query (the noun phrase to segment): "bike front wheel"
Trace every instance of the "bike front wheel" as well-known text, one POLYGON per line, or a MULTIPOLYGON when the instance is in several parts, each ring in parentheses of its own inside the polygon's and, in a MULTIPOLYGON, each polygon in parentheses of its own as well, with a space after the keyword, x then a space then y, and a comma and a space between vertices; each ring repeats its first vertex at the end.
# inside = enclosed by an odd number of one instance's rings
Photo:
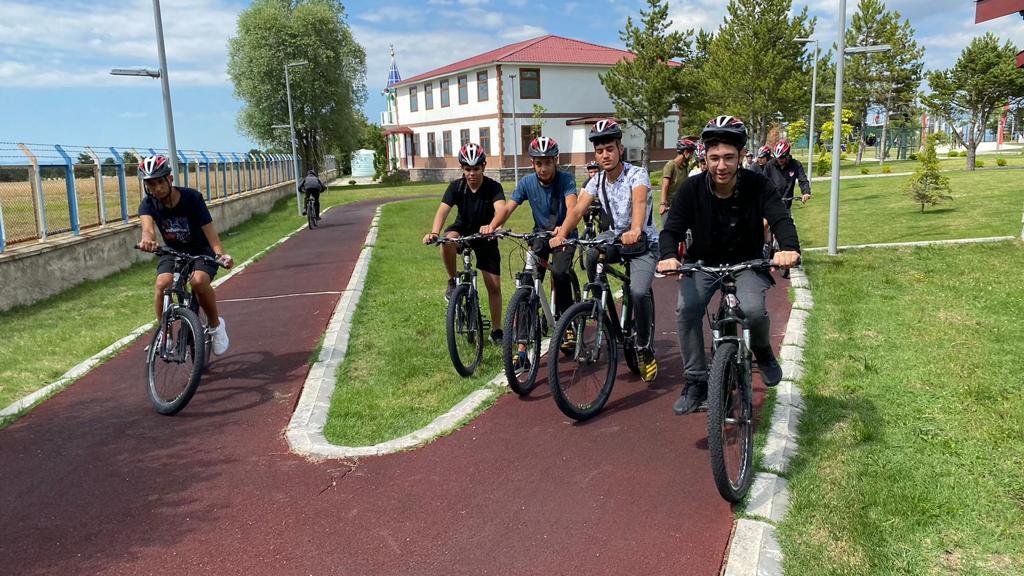
POLYGON ((308 229, 312 229, 317 227, 317 223, 314 205, 312 202, 308 202, 306 208, 307 219, 308 225, 308 229))
POLYGON ((597 414, 608 400, 615 381, 617 365, 617 346, 611 324, 604 314, 598 316, 596 302, 589 300, 570 307, 562 316, 557 324, 549 346, 550 350, 567 349, 568 353, 564 355, 553 353, 548 354, 549 382, 554 399, 559 408, 565 415, 578 421, 587 419, 597 414))
POLYGON ((712 472, 717 489, 723 498, 732 503, 737 503, 743 499, 750 487, 753 479, 753 414, 752 391, 738 358, 738 345, 734 342, 725 342, 716 347, 708 382, 708 441, 712 472))
POLYGON ((157 331, 149 348, 146 361, 147 387, 150 399, 157 412, 166 415, 173 415, 185 407, 197 389, 206 360, 205 331, 199 318, 190 308, 178 307, 168 312, 157 331), (166 336, 161 339, 161 332, 166 336))
POLYGON ((515 292, 510 300, 503 327, 504 338, 503 345, 503 359, 506 378, 510 388, 519 395, 528 394, 536 385, 541 349, 541 313, 537 299, 529 289, 520 289, 515 292))
POLYGON ((460 284, 455 289, 448 303, 447 318, 446 326, 448 350, 455 369, 461 376, 467 377, 472 375, 482 359, 484 340, 483 324, 478 302, 469 284, 460 284))

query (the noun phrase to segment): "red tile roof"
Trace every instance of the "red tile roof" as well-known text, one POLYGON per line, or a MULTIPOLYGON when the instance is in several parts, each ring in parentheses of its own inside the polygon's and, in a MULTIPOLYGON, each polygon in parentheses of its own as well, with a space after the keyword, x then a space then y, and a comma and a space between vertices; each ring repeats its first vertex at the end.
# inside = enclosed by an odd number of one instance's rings
POLYGON ((540 37, 508 45, 406 79, 395 86, 411 84, 425 79, 448 75, 457 72, 494 63, 510 62, 519 63, 603 65, 610 66, 625 58, 632 58, 633 54, 629 52, 585 42, 553 35, 546 35, 540 37))

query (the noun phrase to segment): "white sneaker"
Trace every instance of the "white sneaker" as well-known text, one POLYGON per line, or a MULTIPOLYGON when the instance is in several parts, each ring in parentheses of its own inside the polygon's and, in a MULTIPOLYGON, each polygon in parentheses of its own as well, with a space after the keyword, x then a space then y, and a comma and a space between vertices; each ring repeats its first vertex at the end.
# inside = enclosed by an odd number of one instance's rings
POLYGON ((226 324, 223 317, 219 317, 219 324, 217 328, 209 330, 212 341, 212 350, 215 355, 219 356, 224 354, 227 350, 229 346, 229 339, 226 330, 226 324))

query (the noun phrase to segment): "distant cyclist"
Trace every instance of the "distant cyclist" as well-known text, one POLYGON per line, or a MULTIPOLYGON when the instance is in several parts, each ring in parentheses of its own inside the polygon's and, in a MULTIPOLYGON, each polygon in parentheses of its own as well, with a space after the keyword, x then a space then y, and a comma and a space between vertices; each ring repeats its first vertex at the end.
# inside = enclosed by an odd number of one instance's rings
POLYGON ((772 152, 769 146, 765 145, 759 149, 756 155, 754 164, 751 165, 749 169, 762 175, 767 177, 766 174, 766 167, 772 156, 772 152))
POLYGON ((306 206, 311 195, 314 199, 315 215, 316 220, 320 220, 320 203, 319 199, 321 192, 325 191, 326 187, 314 170, 309 170, 307 174, 299 185, 299 191, 305 193, 302 211, 302 215, 306 215, 306 206))
POLYGON ((587 179, 582 186, 585 188, 588 183, 601 171, 600 165, 595 161, 589 161, 585 167, 587 174, 587 179))
POLYGON ((798 181, 802 193, 800 202, 807 202, 811 196, 811 188, 807 176, 801 163, 791 156, 791 145, 787 140, 783 139, 776 144, 774 152, 775 160, 768 163, 765 174, 777 189, 781 198, 787 207, 791 207, 794 200, 794 190, 798 181))
MULTIPOLYGON (((424 235, 423 244, 430 244, 443 232, 447 238, 456 238, 480 232, 488 233, 494 229, 503 210, 505 196, 500 183, 484 175, 486 156, 481 146, 474 143, 468 143, 459 150, 458 159, 464 175, 448 185, 435 216, 430 233, 424 235), (453 224, 441 230, 453 206, 458 208, 457 216, 453 224)), ((476 256, 476 267, 481 270, 488 295, 492 326, 502 326, 502 302, 500 272, 500 253, 496 241, 480 240, 469 243, 476 256)), ((457 248, 452 244, 443 244, 441 248, 442 259, 448 278, 445 300, 449 299, 456 286, 455 280, 457 248)), ((503 334, 499 327, 491 332, 492 342, 501 343, 503 334)))
MULTIPOLYGON (((194 256, 205 255, 215 258, 227 269, 233 266, 232 258, 224 250, 203 197, 196 189, 172 186, 171 162, 162 154, 142 159, 137 170, 144 182, 145 194, 138 211, 142 228, 141 240, 137 246, 142 250, 154 253, 159 246, 157 235, 158 230, 168 248, 194 256)), ((219 266, 199 259, 190 280, 191 287, 208 319, 213 351, 215 355, 223 355, 230 346, 224 319, 219 316, 215 292, 211 284, 219 266)), ((173 284, 174 256, 164 255, 158 260, 155 287, 155 309, 158 327, 163 313, 163 292, 173 284)))
POLYGON ((688 174, 688 177, 703 173, 705 172, 707 167, 706 162, 706 153, 703 141, 697 143, 696 153, 695 153, 697 161, 688 174))
POLYGON ((690 163, 697 149, 697 143, 688 138, 681 138, 677 143, 676 149, 677 155, 664 166, 662 175, 659 214, 664 215, 667 211, 675 194, 688 176, 690 163))

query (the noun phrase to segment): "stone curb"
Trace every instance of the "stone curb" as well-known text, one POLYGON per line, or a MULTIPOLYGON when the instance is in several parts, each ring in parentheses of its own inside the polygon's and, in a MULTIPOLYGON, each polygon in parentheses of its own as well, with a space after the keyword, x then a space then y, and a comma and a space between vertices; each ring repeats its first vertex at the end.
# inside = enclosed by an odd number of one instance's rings
MULTIPOLYGON (((921 241, 894 243, 883 243, 850 245, 838 246, 837 250, 875 249, 880 248, 922 247, 926 246, 960 244, 994 243, 1018 240, 1013 236, 997 236, 995 237, 989 237, 945 240, 921 241)), ((828 247, 803 248, 802 252, 823 252, 827 251, 828 247)))
POLYGON ((782 574, 782 553, 775 536, 775 528, 770 524, 756 520, 740 519, 736 523, 723 573, 724 576, 757 576, 778 575, 782 574))
POLYGON ((787 511, 789 498, 788 483, 785 479, 770 473, 757 473, 751 488, 746 509, 748 515, 766 518, 774 522, 779 522, 784 518, 787 511))

